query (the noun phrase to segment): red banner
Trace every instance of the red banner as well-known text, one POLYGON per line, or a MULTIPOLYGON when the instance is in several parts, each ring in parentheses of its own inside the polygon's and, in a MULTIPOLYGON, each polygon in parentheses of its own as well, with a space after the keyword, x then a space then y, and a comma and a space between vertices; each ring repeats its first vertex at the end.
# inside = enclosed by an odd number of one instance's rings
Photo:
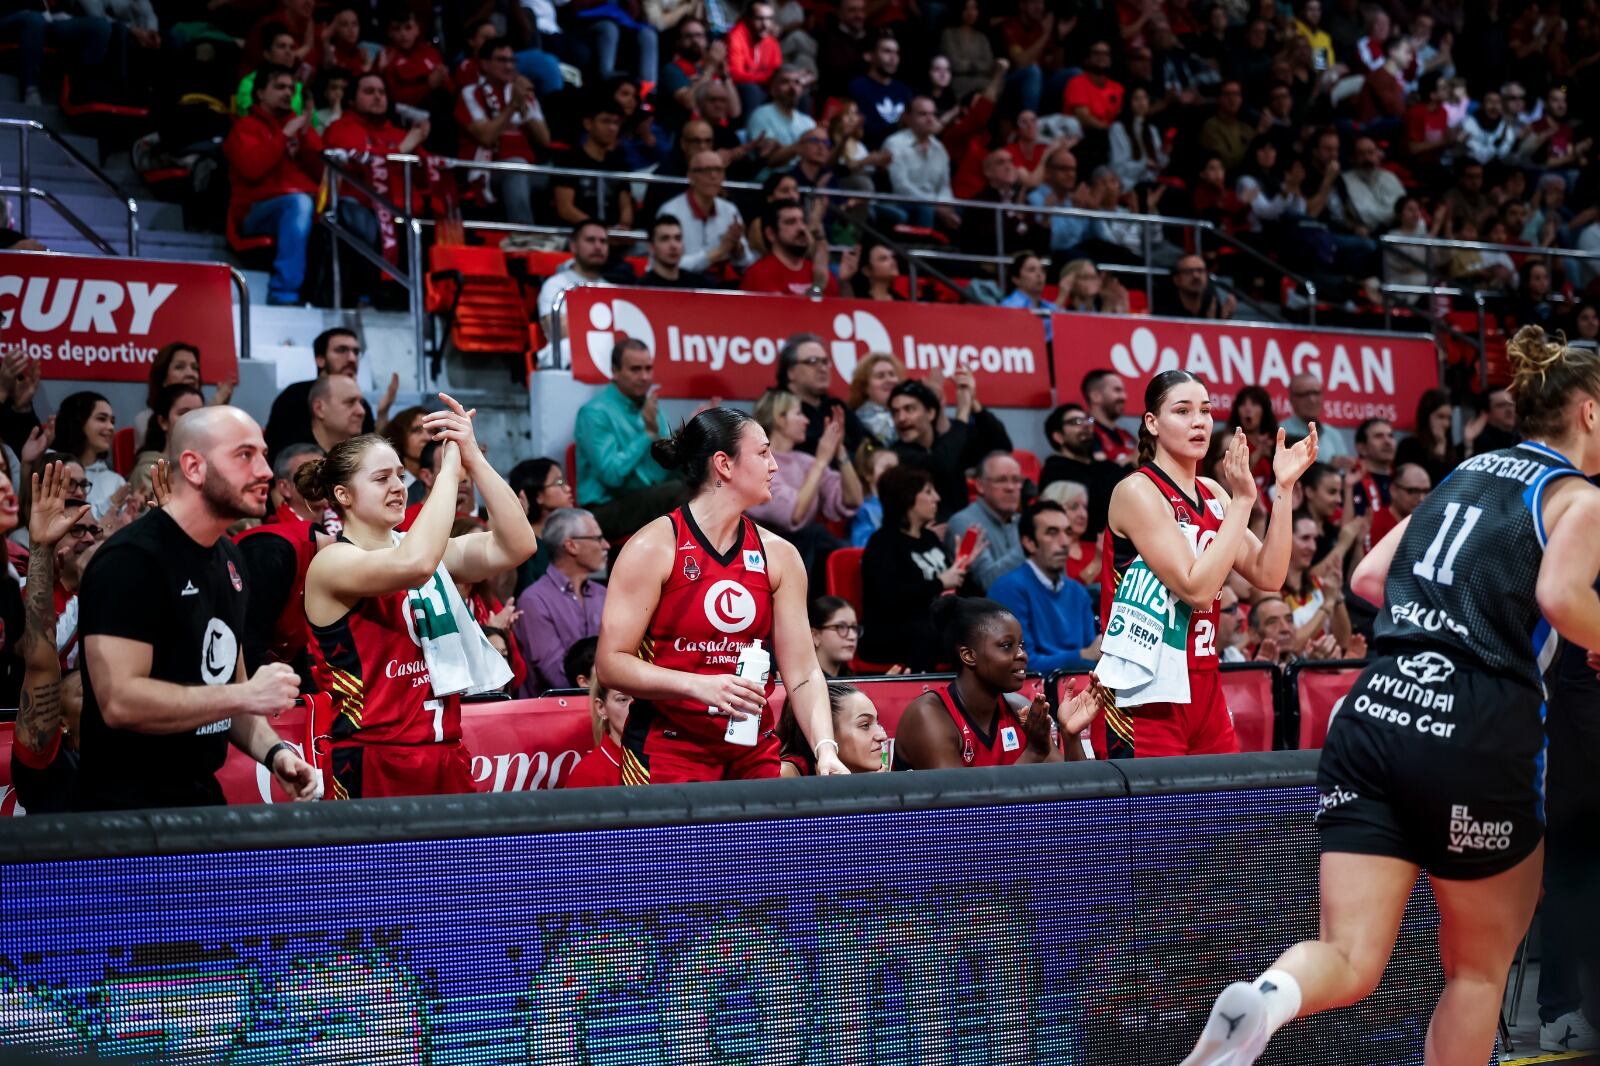
POLYGON ((926 303, 879 302, 848 299, 812 300, 785 296, 583 287, 567 291, 567 308, 575 379, 600 385, 610 380, 612 346, 625 336, 643 341, 655 355, 655 379, 664 397, 753 400, 775 384, 777 355, 788 337, 801 331, 819 334, 833 361, 832 393, 844 398, 857 362, 869 353, 886 352, 897 356, 914 379, 939 368, 947 378, 964 367, 979 374, 979 400, 996 407, 1046 407, 1050 401, 1050 382, 1042 320, 1023 310, 926 303))
POLYGON ((201 377, 205 383, 237 380, 230 272, 225 265, 56 254, 0 252, 0 343, 9 348, 19 344, 41 364, 42 378, 53 379, 146 382, 156 350, 180 340, 199 349, 201 377))
POLYGON ((1217 422, 1227 419, 1234 394, 1245 385, 1262 385, 1272 397, 1275 412, 1281 420, 1290 414, 1289 383, 1294 374, 1311 373, 1323 382, 1323 420, 1334 426, 1355 427, 1368 418, 1381 418, 1406 431, 1413 428, 1416 404, 1422 392, 1439 384, 1437 357, 1431 336, 1399 336, 1198 320, 1065 313, 1053 316, 1054 370, 1059 400, 1080 400, 1080 383, 1087 372, 1100 368, 1113 369, 1126 382, 1129 414, 1141 414, 1144 387, 1154 375, 1170 369, 1186 369, 1208 384, 1217 422))
POLYGON ((1323 746, 1332 716, 1337 712, 1353 684, 1361 672, 1361 668, 1312 669, 1302 667, 1297 676, 1297 694, 1299 709, 1299 747, 1304 750, 1319 749, 1323 746))
MULTIPOLYGON (((463 743, 472 755, 471 772, 481 792, 522 791, 560 788, 570 771, 594 746, 587 696, 543 696, 529 700, 463 704, 463 743)), ((229 804, 288 802, 287 798, 264 767, 234 748, 217 776, 229 804)), ((879 710, 882 724, 891 737, 908 702, 945 680, 919 676, 860 682, 879 710)), ((17 815, 17 801, 11 783, 10 754, 14 728, 12 722, 0 722, 0 817, 17 815)), ((299 708, 272 722, 278 734, 302 752, 306 731, 305 711, 299 708)), ((1022 692, 1029 697, 1042 690, 1042 678, 1028 677, 1022 692)), ((780 711, 785 700, 785 690, 779 685, 768 703, 780 711)))

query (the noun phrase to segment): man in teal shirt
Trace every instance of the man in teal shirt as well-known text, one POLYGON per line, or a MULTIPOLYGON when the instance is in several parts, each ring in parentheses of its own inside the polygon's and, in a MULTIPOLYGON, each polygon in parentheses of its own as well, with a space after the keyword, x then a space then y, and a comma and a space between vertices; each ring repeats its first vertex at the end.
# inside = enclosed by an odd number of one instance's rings
POLYGON ((607 538, 617 542, 689 499, 685 483, 659 465, 650 454, 651 443, 670 435, 665 418, 660 412, 653 388, 653 355, 641 341, 630 339, 615 344, 611 356, 612 381, 579 410, 576 423, 578 499, 595 517, 607 538))

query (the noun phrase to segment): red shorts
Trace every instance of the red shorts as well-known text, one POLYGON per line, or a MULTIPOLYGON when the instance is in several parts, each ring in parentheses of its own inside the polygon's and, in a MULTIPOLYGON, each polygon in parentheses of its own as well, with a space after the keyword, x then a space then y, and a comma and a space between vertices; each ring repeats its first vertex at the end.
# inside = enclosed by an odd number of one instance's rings
POLYGON ((1210 754, 1237 753, 1240 749, 1221 687, 1220 672, 1213 670, 1190 673, 1191 701, 1185 704, 1157 703, 1130 708, 1134 733, 1134 753, 1136 757, 1153 757, 1210 754))
POLYGON ((331 772, 331 781, 325 782, 327 798, 365 798, 475 793, 479 790, 471 774, 471 755, 459 741, 445 743, 409 745, 348 744, 336 746, 319 762, 325 773, 331 772))
POLYGON ((672 727, 670 720, 642 701, 636 701, 630 712, 623 740, 624 751, 622 772, 624 785, 661 784, 747 779, 776 778, 780 776, 780 743, 774 731, 764 731, 755 747, 731 744, 718 737, 710 740, 687 736, 672 727))

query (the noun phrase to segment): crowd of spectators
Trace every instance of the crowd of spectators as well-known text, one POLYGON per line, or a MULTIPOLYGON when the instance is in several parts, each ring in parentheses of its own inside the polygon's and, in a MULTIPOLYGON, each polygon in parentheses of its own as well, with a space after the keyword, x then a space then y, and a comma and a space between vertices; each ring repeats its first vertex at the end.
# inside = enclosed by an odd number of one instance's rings
MULTIPOLYGON (((437 211, 454 199, 468 216, 566 229, 597 219, 601 244, 547 284, 541 314, 560 287, 620 280, 800 293, 848 288, 883 299, 909 294, 894 247, 926 243, 990 261, 945 262, 949 271, 986 276, 977 298, 1115 311, 1144 286, 1095 279, 1122 265, 1161 271, 1152 313, 1227 318, 1248 298, 1279 298, 1270 269, 1215 242, 1191 257, 1181 227, 1140 223, 1138 212, 1203 219, 1272 261, 1317 280, 1321 297, 1356 309, 1380 299, 1373 278, 1498 289, 1497 314, 1575 329, 1581 297, 1600 271, 1544 249, 1600 250, 1600 181, 1589 124, 1600 55, 1600 17, 1588 4, 1414 5, 1314 0, 1265 4, 1168 0, 927 4, 622 3, 534 1, 461 7, 259 0, 151 5, 65 0, 0 16, 0 37, 17 43, 24 94, 38 96, 48 47, 85 93, 149 104, 155 129, 138 154, 194 167, 194 207, 218 206, 212 224, 275 239, 270 299, 282 303, 321 298, 330 283, 311 242, 325 147, 357 154, 348 171, 393 203, 400 190, 395 170, 366 155, 420 150, 428 159, 539 163, 582 173, 418 169, 415 207, 437 211), (1493 241, 1509 250, 1463 250, 1436 260, 1377 239, 1389 232, 1493 241), (873 190, 901 197, 869 204, 847 194, 873 190), (1048 207, 1091 209, 1097 216, 1048 215, 1048 207), (1001 211, 957 207, 951 198, 981 201, 1001 211), (686 186, 629 180, 654 173, 686 186)), ((337 214, 346 228, 391 259, 404 236, 368 192, 349 183, 337 214)), ((360 298, 384 299, 377 273, 353 260, 360 298)))

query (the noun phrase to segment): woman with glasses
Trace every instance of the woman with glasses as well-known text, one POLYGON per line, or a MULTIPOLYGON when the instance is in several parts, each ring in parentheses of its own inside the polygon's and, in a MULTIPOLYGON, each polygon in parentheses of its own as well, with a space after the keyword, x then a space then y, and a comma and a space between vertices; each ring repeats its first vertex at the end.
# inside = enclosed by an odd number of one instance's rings
POLYGON ((1102 275, 1093 260, 1081 258, 1068 262, 1060 272, 1057 305, 1063 311, 1115 314, 1127 314, 1129 309, 1128 292, 1115 277, 1102 275))
POLYGON ((539 540, 538 550, 517 569, 515 592, 517 596, 545 573, 552 560, 543 532, 545 518, 554 511, 575 506, 573 488, 567 483, 562 466, 554 460, 541 457, 520 462, 512 468, 507 479, 526 511, 529 522, 539 540))

